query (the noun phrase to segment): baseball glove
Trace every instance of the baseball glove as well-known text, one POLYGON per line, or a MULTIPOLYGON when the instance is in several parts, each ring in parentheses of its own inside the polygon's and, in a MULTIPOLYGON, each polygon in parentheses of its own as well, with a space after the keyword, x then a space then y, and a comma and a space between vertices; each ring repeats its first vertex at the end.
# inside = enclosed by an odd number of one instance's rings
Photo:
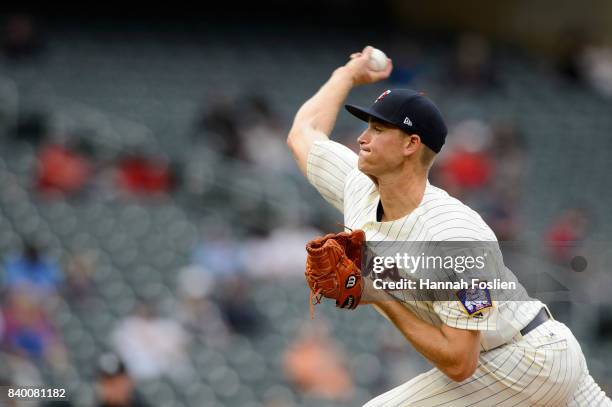
POLYGON ((335 299, 337 307, 353 309, 357 306, 361 298, 362 288, 362 279, 360 270, 365 240, 365 232, 361 230, 357 230, 350 232, 344 232, 336 234, 331 234, 312 240, 305 246, 308 254, 307 259, 305 277, 311 290, 310 295, 311 317, 313 317, 313 305, 320 303, 322 297, 335 299))

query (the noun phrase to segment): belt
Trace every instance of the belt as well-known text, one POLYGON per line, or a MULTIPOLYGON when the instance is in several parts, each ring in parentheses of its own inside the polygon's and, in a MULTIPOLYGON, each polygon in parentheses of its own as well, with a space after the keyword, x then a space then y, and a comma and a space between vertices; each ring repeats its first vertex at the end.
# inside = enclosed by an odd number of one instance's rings
POLYGON ((553 318, 549 310, 545 306, 539 310, 539 311, 532 320, 511 339, 511 342, 506 342, 499 344, 490 344, 493 346, 487 347, 482 347, 483 351, 486 352, 496 349, 509 343, 514 342, 520 341, 523 337, 548 320, 553 318))
POLYGON ((550 317, 546 309, 547 308, 541 308, 539 312, 536 315, 524 328, 520 330, 520 335, 524 336, 542 324, 550 319, 550 317))

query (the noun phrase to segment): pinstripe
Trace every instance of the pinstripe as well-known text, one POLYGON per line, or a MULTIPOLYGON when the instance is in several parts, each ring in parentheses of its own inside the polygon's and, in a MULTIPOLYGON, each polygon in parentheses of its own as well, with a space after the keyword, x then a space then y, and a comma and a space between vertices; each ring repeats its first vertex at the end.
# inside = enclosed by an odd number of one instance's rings
MULTIPOLYGON (((512 385, 516 384, 521 378, 517 378, 511 385, 504 388, 495 393, 488 395, 481 399, 475 402, 474 405, 488 398, 494 398, 492 397, 507 391, 514 391, 512 385)), ((525 348, 522 348, 523 352, 517 363, 515 363, 513 368, 508 372, 507 377, 511 377, 513 372, 521 365, 520 361, 522 361, 525 357, 525 348)), ((484 386, 484 388, 471 393, 466 394, 466 396, 474 395, 477 392, 488 388, 484 386)))
MULTIPOLYGON (((564 369, 563 378, 560 383, 557 387, 561 387, 561 389, 566 389, 570 382, 571 381, 566 382, 568 367, 571 363, 570 357, 571 357, 573 352, 569 350, 565 353, 566 357, 565 358, 565 364, 563 364, 564 369)), ((556 386, 551 386, 551 388, 537 401, 538 403, 542 400, 544 400, 544 397, 556 386)), ((554 391, 549 398, 549 400, 553 400, 556 395, 554 391)), ((543 402, 542 403, 543 405, 547 405, 543 402)), ((572 376, 570 373, 570 378, 572 376)))
MULTIPOLYGON (((539 377, 543 370, 546 362, 546 353, 544 353, 544 361, 539 371, 538 372, 529 383, 520 390, 521 391, 527 388, 539 377)), ((518 402, 512 405, 512 407, 516 406, 523 402, 528 400, 529 396, 525 399, 521 400, 518 402)), ((521 395, 521 393, 518 394, 518 395, 510 397, 510 398, 506 400, 511 400, 516 397, 521 395)), ((535 361, 535 357, 534 360, 530 366, 531 367, 535 361)), ((527 368, 526 372, 529 370, 527 368)))
MULTIPOLYGON (((476 224, 473 219, 469 219, 461 217, 456 218, 446 219, 438 223, 429 226, 429 228, 434 228, 443 223, 453 220, 464 220, 471 223, 476 224)), ((452 211, 447 211, 443 214, 447 215, 453 213, 465 214, 465 212, 460 210, 456 210, 452 211)), ((438 216, 430 218, 427 220, 430 222, 438 216)), ((483 230, 482 226, 480 229, 483 230)))
POLYGON ((331 190, 324 186, 319 186, 318 188, 321 193, 321 195, 329 201, 332 202, 336 202, 340 204, 343 202, 335 197, 338 195, 336 194, 331 190))
MULTIPOLYGON (((336 146, 337 144, 332 148, 330 144, 322 142, 324 143, 320 143, 322 149, 329 153, 325 155, 333 155, 334 159, 340 160, 348 167, 353 168, 355 165, 357 157, 356 154, 346 147, 339 145, 345 150, 341 153, 339 153, 336 146), (351 159, 346 158, 351 156, 351 159)), ((332 165, 333 163, 331 160, 330 162, 332 165)))
MULTIPOLYGON (((496 369, 488 372, 466 383, 462 383, 458 386, 453 389, 454 390, 463 388, 467 390, 474 386, 468 386, 474 382, 478 383, 482 379, 490 375, 496 376, 494 375, 503 369, 502 368, 507 364, 506 363, 511 360, 515 353, 515 349, 511 349, 510 354, 496 369)), ((461 398, 470 396, 482 390, 489 390, 488 386, 484 386, 480 388, 469 393, 460 393, 459 392, 460 396, 454 399, 450 400, 446 400, 443 404, 449 402, 453 402, 461 399, 461 398)), ((523 348, 523 352, 518 359, 519 361, 525 358, 525 351, 523 348)), ((515 363, 511 371, 513 371, 516 367, 522 365, 519 363, 515 363)))
MULTIPOLYGON (((482 222, 481 218, 476 217, 469 213, 466 213, 465 208, 463 208, 457 204, 449 204, 449 206, 454 206, 458 207, 458 210, 449 211, 445 211, 436 215, 427 218, 428 221, 432 221, 443 215, 447 215, 451 213, 459 213, 467 217, 465 218, 459 218, 469 223, 470 225, 474 226, 478 226, 482 222)), ((487 231, 487 228, 481 225, 478 228, 482 231, 487 231)), ((430 226, 430 227, 434 227, 438 224, 430 226)), ((434 209, 439 207, 435 207, 434 209)))
POLYGON ((324 167, 322 167, 316 164, 312 163, 311 166, 326 174, 327 176, 326 178, 322 177, 318 177, 318 178, 327 183, 328 182, 330 177, 335 179, 340 182, 339 183, 343 184, 347 173, 342 172, 340 176, 335 174, 324 167))
MULTIPOLYGON (((547 391, 540 397, 536 401, 530 400, 537 405, 539 405, 539 403, 553 388, 558 387, 560 391, 563 387, 563 383, 559 384, 553 381, 552 380, 549 386, 547 391)), ((554 377, 553 373, 555 365, 555 361, 559 359, 564 359, 557 357, 560 355, 556 355, 554 351, 550 350, 545 351, 550 352, 553 357, 553 361, 551 366, 551 370, 548 376, 550 377, 554 377)), ((538 392, 545 387, 541 387, 531 396, 534 397, 538 394, 538 392)), ((566 356, 566 362, 567 364, 567 359, 569 352, 565 352, 566 356)), ((562 360, 560 360, 559 372, 562 365, 562 360)), ((551 396, 555 398, 555 393, 551 396)))
MULTIPOLYGON (((439 235, 443 233, 448 233, 449 230, 461 230, 465 231, 466 230, 474 232, 477 234, 480 232, 476 230, 468 227, 462 226, 453 226, 455 227, 451 227, 447 228, 439 233, 434 234, 432 237, 438 236, 439 235)), ((472 239, 479 239, 478 236, 471 236, 472 239)))
POLYGON ((321 186, 319 187, 319 191, 324 198, 329 202, 336 202, 341 208, 343 201, 338 199, 337 196, 338 194, 331 189, 327 187, 329 186, 333 188, 335 187, 333 185, 330 185, 326 186, 321 186))
MULTIPOLYGON (((472 383, 477 383, 489 375, 493 375, 502 369, 505 364, 511 359, 514 353, 511 349, 508 350, 509 356, 493 371, 489 371, 477 377, 473 377, 467 382, 463 382, 459 385, 453 388, 441 393, 435 394, 425 398, 420 399, 417 401, 422 401, 426 399, 434 396, 438 396, 444 393, 462 388, 470 388, 472 383)), ((486 386, 481 388, 470 393, 459 393, 459 397, 451 400, 446 400, 444 403, 435 405, 438 406, 444 404, 448 402, 453 402, 462 398, 470 395, 476 392, 487 388, 486 386)), ((521 357, 524 357, 524 353, 521 357)))
MULTIPOLYGON (((361 182, 363 183, 363 186, 358 186, 360 187, 356 188, 353 194, 358 197, 362 195, 365 190, 372 188, 374 185, 371 180, 367 178, 362 180, 356 174, 350 181, 355 180, 354 183, 361 182), (362 182, 362 181, 368 181, 366 182, 362 182)), ((351 187, 352 185, 349 180, 349 182, 347 182, 347 187, 351 187)))
POLYGON ((368 206, 363 208, 359 214, 355 217, 355 221, 353 221, 353 223, 355 226, 355 228, 359 227, 363 227, 360 225, 356 225, 355 223, 359 222, 359 220, 363 215, 364 213, 367 214, 373 210, 375 210, 375 208, 377 204, 377 202, 374 202, 374 203, 368 206))
MULTIPOLYGON (((470 381, 463 383, 445 391, 433 394, 427 397, 425 397, 415 400, 410 400, 413 402, 419 402, 427 399, 447 392, 452 391, 461 387, 466 386, 474 382, 479 380, 489 374, 489 373, 484 374, 484 375, 476 377, 473 376, 470 381)), ((497 355, 491 360, 487 361, 481 366, 477 369, 480 370, 486 365, 491 364, 496 360, 507 353, 508 355, 506 359, 502 363, 502 365, 508 360, 512 357, 513 352, 509 349, 497 355)), ((430 386, 437 381, 432 381, 425 386, 417 390, 411 391, 411 396, 402 401, 402 402, 406 401, 413 396, 419 393, 423 392, 430 386)), ((447 377, 440 372, 441 376, 437 380, 442 379, 446 381, 450 381, 447 377)), ((381 407, 386 407, 386 405, 382 405, 381 407)), ((415 386, 412 384, 411 388, 415 386)), ((434 369, 433 371, 438 371, 434 369)))
MULTIPOLYGON (((316 170, 321 172, 312 175, 313 180, 318 184, 322 186, 324 185, 331 186, 337 191, 338 199, 342 199, 344 194, 344 177, 340 177, 336 174, 331 173, 324 168, 319 168, 316 170), (332 182, 331 178, 335 179, 332 182)), ((311 164, 311 168, 317 168, 317 164, 311 164)))

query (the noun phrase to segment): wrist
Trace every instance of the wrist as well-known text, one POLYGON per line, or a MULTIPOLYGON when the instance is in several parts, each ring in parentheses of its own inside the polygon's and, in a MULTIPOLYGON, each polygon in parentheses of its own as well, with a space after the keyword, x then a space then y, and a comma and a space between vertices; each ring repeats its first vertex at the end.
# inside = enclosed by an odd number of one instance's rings
POLYGON ((340 80, 349 84, 350 84, 351 87, 355 86, 355 82, 354 77, 352 72, 349 68, 345 66, 341 66, 334 71, 332 75, 332 78, 340 80))
POLYGON ((366 277, 362 281, 363 286, 362 291, 361 302, 365 304, 382 305, 387 302, 391 302, 395 299, 383 289, 376 288, 370 278, 366 277))

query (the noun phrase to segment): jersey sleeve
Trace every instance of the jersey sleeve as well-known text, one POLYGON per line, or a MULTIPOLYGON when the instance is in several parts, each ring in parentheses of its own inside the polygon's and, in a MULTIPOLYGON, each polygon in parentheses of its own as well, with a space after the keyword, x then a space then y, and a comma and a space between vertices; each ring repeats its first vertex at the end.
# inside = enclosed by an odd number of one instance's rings
POLYGON ((330 140, 324 141, 316 141, 310 151, 307 162, 307 176, 308 180, 317 190, 321 194, 323 198, 343 213, 345 183, 349 174, 357 167, 357 155, 346 146, 330 140))
POLYGON ((473 284, 480 281, 489 282, 498 276, 498 256, 492 254, 498 246, 496 242, 467 242, 448 243, 438 246, 438 253, 445 258, 453 258, 455 262, 451 269, 437 275, 440 280, 458 282, 463 284, 461 289, 439 291, 437 300, 433 305, 434 311, 445 324, 454 328, 484 331, 490 331, 498 329, 495 313, 497 291, 473 284), (472 263, 468 264, 467 259, 472 259, 472 263), (477 265, 480 260, 481 266, 477 265))

